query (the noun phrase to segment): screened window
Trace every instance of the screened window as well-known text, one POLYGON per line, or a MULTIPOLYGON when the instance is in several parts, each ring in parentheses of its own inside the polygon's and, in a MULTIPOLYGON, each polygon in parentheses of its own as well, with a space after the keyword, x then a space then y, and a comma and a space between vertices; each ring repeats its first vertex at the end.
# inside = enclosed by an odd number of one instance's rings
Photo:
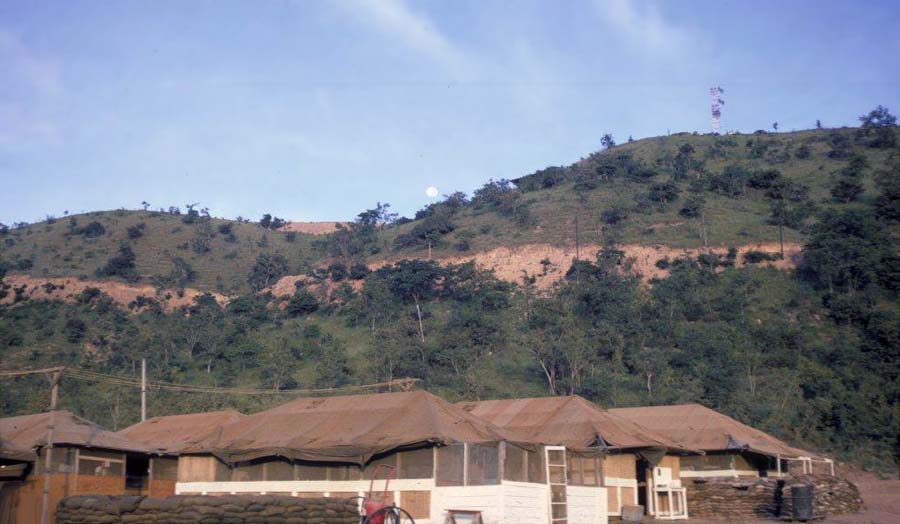
POLYGON ((90 452, 79 452, 78 461, 78 474, 82 475, 112 477, 123 477, 125 470, 124 455, 117 453, 104 452, 91 450, 90 452))
POLYGON ((399 453, 399 467, 398 476, 402 479, 418 479, 433 478, 434 472, 434 450, 430 447, 413 450, 399 453))
POLYGON ((681 457, 680 462, 680 466, 682 470, 695 471, 704 471, 731 470, 735 467, 733 455, 725 454, 706 454, 708 455, 698 456, 691 455, 681 457))
MULTIPOLYGON (((362 478, 371 479, 376 469, 379 465, 385 465, 393 468, 397 468, 398 462, 396 453, 377 457, 366 465, 362 473, 362 478)), ((386 478, 390 471, 384 468, 382 468, 377 477, 380 479, 386 478)))
POLYGON ((454 445, 439 447, 437 450, 437 473, 436 484, 439 486, 460 486, 464 485, 464 474, 465 448, 464 444, 452 444, 454 445))
POLYGON ((253 481, 261 481, 265 480, 264 473, 264 465, 261 463, 243 463, 243 464, 236 465, 232 471, 231 480, 234 481, 244 482, 253 481))
POLYGON ((506 480, 523 482, 527 481, 527 455, 526 450, 512 445, 507 445, 505 451, 503 474, 503 478, 506 480))
POLYGON ((468 444, 468 451, 467 474, 466 485, 478 485, 497 484, 499 481, 499 445, 495 443, 491 444, 468 444))
POLYGON ((329 465, 327 469, 327 479, 336 481, 341 480, 361 480, 361 473, 359 468, 354 465, 329 465))
POLYGON ((286 481, 294 479, 294 468, 290 461, 282 459, 277 459, 264 463, 264 479, 268 481, 286 481))
POLYGON ((546 483, 546 474, 544 466, 544 462, 543 449, 539 449, 531 451, 527 451, 527 460, 528 482, 537 483, 546 483))
POLYGON ((601 482, 600 473, 599 457, 569 452, 567 452, 567 464, 568 482, 570 485, 585 486, 599 486, 601 482))
POLYGON ((151 459, 152 463, 151 467, 153 480, 177 480, 178 459, 172 458, 155 457, 151 459))
POLYGON ((327 480, 327 467, 323 465, 319 465, 307 463, 300 463, 295 465, 295 476, 296 480, 327 480))

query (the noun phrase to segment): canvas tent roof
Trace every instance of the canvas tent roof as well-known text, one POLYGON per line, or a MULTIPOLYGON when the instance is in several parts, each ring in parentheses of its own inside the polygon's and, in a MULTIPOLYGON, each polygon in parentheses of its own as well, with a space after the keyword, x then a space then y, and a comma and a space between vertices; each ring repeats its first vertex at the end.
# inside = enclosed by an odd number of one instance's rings
POLYGON ((806 451, 792 447, 780 440, 764 432, 751 427, 723 414, 699 404, 676 405, 611 409, 612 413, 649 428, 687 447, 709 451, 737 450, 742 449, 770 456, 794 457, 803 456, 816 456, 806 451))
MULTIPOLYGON (((121 451, 145 451, 145 446, 112 432, 67 411, 55 411, 53 445, 64 445, 99 448, 121 451)), ((52 412, 38 414, 10 417, 0 419, 0 439, 7 441, 13 446, 18 448, 33 449, 44 446, 46 442, 47 432, 52 412)))
POLYGON ((467 413, 438 397, 425 391, 419 391, 313 398, 302 398, 244 418, 226 426, 219 432, 184 451, 199 453, 210 452, 227 462, 233 463, 274 456, 303 460, 365 464, 375 455, 394 450, 419 447, 430 444, 447 444, 465 442, 490 442, 504 440, 501 432, 490 424, 467 413))
POLYGON ((32 450, 14 445, 5 439, 0 439, 0 460, 12 462, 34 462, 37 457, 36 453, 32 450))
POLYGON ((582 397, 575 395, 533 398, 492 400, 456 403, 464 410, 501 428, 515 441, 553 445, 563 445, 571 449, 586 449, 594 446, 623 449, 658 448, 683 449, 680 445, 632 422, 618 417, 582 397))
POLYGON ((226 410, 210 412, 154 417, 121 430, 118 434, 143 444, 153 452, 174 454, 218 432, 224 426, 239 420, 245 416, 234 410, 226 410))

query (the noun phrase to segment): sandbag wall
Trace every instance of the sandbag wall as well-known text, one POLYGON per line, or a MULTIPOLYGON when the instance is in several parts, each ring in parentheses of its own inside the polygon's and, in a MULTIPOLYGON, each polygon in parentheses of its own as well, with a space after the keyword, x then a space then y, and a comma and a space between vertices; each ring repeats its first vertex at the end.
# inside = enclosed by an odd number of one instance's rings
POLYGON ((857 487, 846 480, 837 477, 805 475, 781 478, 735 478, 731 477, 696 479, 686 483, 689 515, 693 517, 770 517, 791 516, 792 503, 790 486, 800 484, 812 485, 814 490, 813 501, 813 510, 815 515, 827 516, 860 511, 864 506, 857 487))
POLYGON ((65 498, 57 505, 56 524, 358 524, 359 518, 356 500, 333 498, 301 498, 271 495, 231 495, 227 496, 176 496, 165 498, 155 498, 132 496, 78 496, 65 498))

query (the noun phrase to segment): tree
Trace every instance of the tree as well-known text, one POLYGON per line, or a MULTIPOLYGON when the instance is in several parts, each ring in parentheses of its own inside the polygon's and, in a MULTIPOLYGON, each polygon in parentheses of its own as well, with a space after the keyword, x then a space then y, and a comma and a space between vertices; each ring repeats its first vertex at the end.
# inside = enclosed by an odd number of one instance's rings
POLYGON ((131 282, 139 280, 140 276, 136 273, 135 266, 136 257, 130 246, 123 244, 115 255, 110 258, 105 265, 97 270, 97 276, 104 277, 119 277, 131 282))
POLYGON ((298 288, 286 304, 285 312, 292 317, 296 317, 311 314, 318 310, 319 304, 315 296, 304 288, 298 288))
POLYGON ((875 183, 880 191, 874 202, 874 206, 878 217, 896 221, 900 220, 900 163, 895 159, 894 163, 886 170, 880 171, 875 177, 875 183))
POLYGON ((774 131, 777 132, 779 126, 777 121, 772 124, 773 128, 774 131))
POLYGON ((259 291, 273 284, 279 278, 287 273, 288 263, 284 256, 279 254, 265 253, 261 253, 257 258, 249 274, 248 281, 254 291, 259 291))
POLYGON ((897 123, 897 117, 889 112, 887 108, 879 105, 867 114, 859 117, 861 123, 861 127, 856 136, 870 147, 881 148, 889 148, 894 147, 897 143, 896 133, 897 123))
POLYGON ((814 225, 808 242, 804 245, 801 272, 807 279, 831 292, 854 293, 875 285, 895 292, 900 281, 900 261, 886 232, 871 214, 856 210, 827 211, 822 214, 818 223, 814 225))
POLYGON ((415 305, 421 342, 425 343, 425 337, 421 306, 421 301, 434 295, 439 281, 445 275, 445 271, 436 262, 417 260, 402 260, 391 266, 387 266, 376 271, 387 278, 389 288, 393 294, 399 298, 407 300, 412 299, 415 305))
POLYGON ((603 150, 609 149, 615 146, 616 144, 613 137, 611 133, 607 133, 601 136, 601 145, 603 150))
POLYGON ((264 229, 269 229, 272 223, 272 215, 268 213, 265 213, 262 217, 259 222, 260 227, 264 229))
POLYGON ((821 120, 817 119, 815 125, 816 129, 822 129, 822 124, 821 120))
POLYGON ((677 185, 672 182, 664 182, 651 185, 649 190, 648 197, 651 201, 660 203, 664 205, 677 199, 680 190, 677 185))
POLYGON ((297 383, 293 376, 298 367, 297 363, 287 339, 279 337, 278 339, 265 345, 260 355, 261 366, 260 371, 263 380, 275 390, 290 389, 296 387, 297 383))
POLYGON ((147 211, 151 204, 146 201, 142 201, 141 203, 141 207, 142 206, 144 211, 147 211))

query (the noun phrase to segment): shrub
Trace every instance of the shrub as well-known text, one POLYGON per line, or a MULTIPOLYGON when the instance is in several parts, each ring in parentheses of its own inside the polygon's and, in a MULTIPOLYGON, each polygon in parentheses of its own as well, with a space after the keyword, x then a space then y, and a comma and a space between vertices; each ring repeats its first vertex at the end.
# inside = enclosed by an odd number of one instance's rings
POLYGON ((289 300, 284 311, 291 317, 296 317, 311 314, 318 310, 319 304, 314 295, 305 289, 299 288, 289 300))
POLYGON ((339 282, 345 280, 349 276, 349 272, 346 265, 343 263, 338 261, 333 263, 328 266, 327 270, 330 276, 331 280, 335 282, 339 282))
POLYGON ((600 217, 603 222, 609 225, 615 225, 620 223, 627 219, 627 214, 624 208, 618 206, 614 206, 601 212, 600 217))
POLYGON ((106 230, 104 226, 100 223, 95 221, 92 221, 86 225, 75 229, 74 233, 82 236, 86 238, 94 238, 99 237, 105 234, 106 230))
POLYGON ((368 275, 370 271, 368 267, 364 263, 356 262, 351 265, 349 273, 349 278, 353 280, 359 280, 363 279, 368 275))
POLYGON ((684 203, 683 207, 679 211, 679 215, 680 215, 686 218, 696 218, 701 216, 703 208, 705 204, 705 199, 698 195, 694 195, 687 198, 684 203))
POLYGON ((781 259, 781 255, 778 253, 771 253, 755 250, 744 252, 743 259, 745 264, 754 264, 766 261, 776 261, 781 259))
POLYGON ((140 238, 144 234, 143 232, 145 228, 145 224, 143 222, 136 225, 127 228, 127 234, 129 239, 135 239, 140 238))
POLYGON ((122 245, 116 254, 107 261, 106 265, 97 270, 97 276, 102 277, 119 277, 131 282, 139 280, 139 276, 135 270, 135 262, 136 258, 134 253, 130 247, 126 245, 122 245))
POLYGON ((680 192, 680 190, 677 185, 672 182, 664 182, 651 185, 648 193, 648 197, 651 201, 665 204, 675 200, 680 192))

